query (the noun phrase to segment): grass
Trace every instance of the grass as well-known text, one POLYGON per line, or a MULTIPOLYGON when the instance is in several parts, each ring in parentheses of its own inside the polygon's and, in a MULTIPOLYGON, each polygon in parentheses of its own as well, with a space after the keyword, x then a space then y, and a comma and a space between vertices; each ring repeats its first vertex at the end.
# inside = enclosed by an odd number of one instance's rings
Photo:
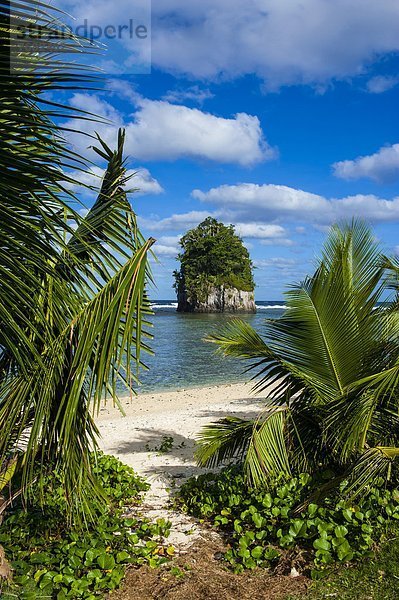
MULTIPOLYGON (((312 585, 306 598, 310 600, 336 599, 341 600, 397 600, 399 596, 399 528, 389 534, 374 558, 366 560, 362 563, 357 563, 330 573, 328 577, 317 582, 312 585)), ((290 596, 286 600, 294 600, 299 597, 290 596)))

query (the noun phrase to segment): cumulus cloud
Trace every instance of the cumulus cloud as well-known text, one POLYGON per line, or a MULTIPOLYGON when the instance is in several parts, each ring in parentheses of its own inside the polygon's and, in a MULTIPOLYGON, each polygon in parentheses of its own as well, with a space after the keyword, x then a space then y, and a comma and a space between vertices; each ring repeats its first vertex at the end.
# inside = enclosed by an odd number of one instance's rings
POLYGON ((280 269, 285 269, 293 266, 299 263, 294 259, 290 259, 283 257, 272 257, 267 259, 258 259, 254 260, 254 265, 258 268, 272 267, 280 269))
POLYGON ((236 223, 236 232, 242 237, 258 239, 271 238, 281 237, 285 234, 285 230, 282 226, 273 224, 245 223, 236 223))
POLYGON ((379 94, 389 90, 395 87, 399 82, 399 78, 391 76, 375 76, 370 79, 367 83, 367 89, 370 93, 379 94))
MULTIPOLYGON (((287 230, 279 224, 260 222, 241 222, 237 220, 234 212, 222 209, 217 211, 192 211, 185 213, 174 214, 169 217, 161 219, 155 215, 149 218, 138 216, 140 227, 149 229, 154 232, 157 231, 163 232, 170 231, 186 231, 197 226, 202 221, 209 216, 234 225, 236 231, 245 241, 246 246, 249 248, 253 245, 245 240, 255 240, 262 245, 267 246, 293 246, 293 241, 289 239, 287 230)), ((157 241, 164 246, 177 248, 179 240, 182 234, 172 236, 163 236, 157 241)), ((167 249, 162 249, 161 252, 167 253, 167 249)))
MULTIPOLYGON (((244 239, 255 239, 263 246, 293 246, 293 241, 287 237, 287 232, 285 228, 280 225, 260 222, 253 223, 249 222, 247 223, 235 222, 234 213, 224 213, 220 211, 221 218, 232 223, 235 227, 236 232, 244 239)), ((246 243, 247 247, 251 245, 246 243)))
POLYGON ((317 84, 358 75, 365 72, 370 64, 381 56, 399 50, 399 4, 391 0, 335 0, 309 0, 302 2, 295 0, 246 0, 206 0, 183 3, 179 0, 168 0, 164 2, 153 3, 153 64, 157 67, 169 71, 201 78, 237 77, 249 73, 255 73, 264 79, 270 90, 289 84, 317 84))
POLYGON ((266 220, 262 217, 269 216, 271 220, 279 216, 284 217, 292 216, 296 219, 300 213, 304 216, 308 214, 313 216, 318 210, 326 211, 329 207, 328 201, 321 196, 285 186, 269 184, 261 185, 249 183, 243 183, 235 185, 223 185, 205 192, 197 189, 192 192, 192 196, 201 201, 225 207, 248 219, 250 215, 258 220, 266 220))
POLYGON ((277 256, 268 258, 256 259, 253 262, 258 273, 255 271, 258 280, 262 281, 266 280, 268 286, 273 285, 281 286, 282 281, 298 281, 303 279, 308 269, 304 263, 302 263, 295 259, 277 256))
POLYGON ((234 211, 236 220, 252 222, 256 220, 262 222, 284 220, 295 220, 301 222, 308 222, 321 226, 356 216, 375 222, 399 221, 399 196, 390 200, 382 199, 372 194, 366 195, 359 194, 342 198, 333 198, 329 199, 319 195, 282 185, 242 183, 237 185, 223 185, 205 192, 197 189, 192 192, 193 197, 203 202, 215 204, 221 209, 228 209, 231 215, 234 211))
MULTIPOLYGON (((244 166, 250 166, 264 160, 276 157, 276 151, 266 142, 258 117, 241 112, 230 118, 223 118, 197 109, 164 101, 150 100, 134 95, 136 109, 130 121, 125 121, 122 115, 109 103, 93 95, 78 93, 71 100, 72 105, 77 108, 92 112, 106 119, 110 124, 76 121, 72 120, 67 125, 72 128, 91 133, 97 130, 109 145, 115 146, 116 128, 123 126, 126 130, 126 152, 138 160, 176 160, 181 158, 204 159, 222 163, 234 163, 244 166)), ((83 136, 70 133, 69 138, 76 148, 83 152, 88 144, 83 136)))
MULTIPOLYGON (((152 65, 158 69, 199 79, 232 78, 254 73, 264 80, 268 88, 274 90, 284 85, 299 84, 314 84, 319 87, 334 79, 344 79, 362 74, 383 55, 399 51, 399 4, 394 0, 284 0, 206 0, 186 2, 179 0, 164 0, 152 3, 152 65)), ((61 5, 81 23, 86 19, 92 24, 103 26, 107 24, 122 25, 137 12, 137 1, 132 9, 132 0, 118 0, 117 4, 105 0, 60 0, 61 5)), ((103 64, 109 73, 128 72, 137 61, 137 39, 112 40, 112 46, 119 45, 119 63, 103 64)))
POLYGON ((353 160, 346 160, 334 163, 333 168, 335 176, 347 180, 355 180, 361 178, 368 178, 380 183, 388 183, 396 180, 399 176, 399 143, 394 145, 383 147, 373 154, 365 156, 361 156, 353 160))
POLYGON ((263 246, 282 246, 289 247, 294 246, 294 241, 288 238, 282 238, 278 237, 280 238, 276 238, 264 239, 260 240, 260 244, 263 246))
POLYGON ((209 211, 190 211, 190 212, 178 214, 174 214, 169 217, 160 219, 155 216, 149 218, 143 217, 139 217, 140 226, 144 228, 150 228, 154 231, 167 231, 186 230, 196 226, 210 215, 209 211))
POLYGON ((179 252, 179 242, 181 235, 175 236, 163 236, 158 239, 156 244, 154 247, 155 254, 167 258, 176 258, 179 252))
POLYGON ((128 187, 134 188, 136 195, 157 195, 164 192, 164 190, 157 180, 153 177, 148 169, 142 167, 135 170, 129 170, 127 173, 128 176, 131 175, 131 179, 129 180, 128 187))

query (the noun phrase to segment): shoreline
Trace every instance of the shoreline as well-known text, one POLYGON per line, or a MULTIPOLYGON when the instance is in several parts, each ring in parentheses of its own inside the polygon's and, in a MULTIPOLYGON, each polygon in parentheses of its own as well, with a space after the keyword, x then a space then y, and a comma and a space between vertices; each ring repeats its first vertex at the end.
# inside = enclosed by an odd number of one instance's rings
MULTIPOLYGON (((144 390, 131 395, 127 394, 118 396, 119 401, 127 416, 131 416, 136 411, 144 407, 149 408, 150 412, 156 412, 172 405, 177 407, 184 403, 186 399, 191 402, 194 398, 201 404, 206 405, 209 399, 209 395, 218 402, 221 400, 221 395, 225 394, 226 400, 237 400, 244 399, 244 396, 254 400, 262 397, 254 395, 251 391, 254 383, 246 380, 241 381, 234 381, 230 383, 217 383, 209 385, 197 385, 172 388, 156 389, 152 391, 144 390)), ((99 413, 95 418, 97 422, 101 422, 105 420, 117 418, 125 418, 116 405, 114 406, 111 398, 109 398, 106 404, 101 406, 99 413)))

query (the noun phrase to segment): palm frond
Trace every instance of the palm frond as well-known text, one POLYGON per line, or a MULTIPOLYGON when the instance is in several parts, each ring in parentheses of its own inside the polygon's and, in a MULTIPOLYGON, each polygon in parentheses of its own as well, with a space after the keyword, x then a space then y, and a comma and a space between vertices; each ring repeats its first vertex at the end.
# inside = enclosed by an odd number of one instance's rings
POLYGON ((290 464, 286 442, 286 421, 287 417, 286 410, 279 408, 262 413, 254 425, 245 458, 244 467, 247 474, 247 480, 255 486, 258 486, 269 480, 275 478, 279 475, 289 476, 291 472, 290 464))
POLYGON ((196 459, 201 466, 206 466, 211 467, 229 460, 242 458, 249 445, 255 423, 254 421, 242 419, 235 417, 227 417, 203 428, 198 438, 199 447, 196 453, 196 459))
POLYGON ((260 418, 253 430, 253 440, 246 443, 245 462, 249 481, 257 485, 267 479, 268 473, 278 470, 288 473, 291 467, 316 469, 327 464, 345 470, 367 452, 370 445, 387 448, 398 439, 398 420, 389 416, 398 411, 397 394, 399 379, 397 343, 399 320, 395 311, 376 307, 388 285, 385 275, 387 264, 369 227, 361 222, 354 222, 332 227, 315 273, 286 293, 287 309, 280 318, 266 321, 263 337, 259 335, 246 323, 236 320, 209 336, 208 341, 218 344, 219 352, 248 361, 256 382, 255 391, 267 393, 271 411, 268 419, 260 418), (284 412, 275 411, 278 405, 284 412))
POLYGON ((74 208, 81 202, 69 188, 74 181, 68 173, 72 168, 85 172, 88 163, 70 149, 64 141, 65 119, 99 120, 94 116, 50 100, 48 93, 59 89, 86 90, 96 84, 96 74, 77 62, 83 54, 99 50, 90 41, 78 37, 63 26, 61 12, 37 0, 22 0, 13 6, 10 20, 10 3, 0 0, 0 96, 3 110, 0 137, 0 191, 2 198, 0 209, 0 412, 0 467, 18 450, 23 451, 23 491, 25 498, 38 468, 40 484, 47 469, 60 468, 70 507, 89 514, 101 492, 90 470, 89 450, 96 447, 98 434, 92 415, 102 398, 111 393, 116 403, 116 382, 119 377, 129 385, 137 381, 141 350, 150 348, 143 340, 149 305, 145 290, 151 276, 147 264, 147 253, 154 240, 144 240, 137 227, 134 213, 126 196, 126 170, 123 156, 124 132, 119 132, 117 149, 113 152, 99 137, 97 151, 108 164, 96 202, 87 215, 83 216, 74 208), (23 40, 16 55, 13 34, 16 26, 27 35, 32 28, 39 28, 45 43, 31 47, 23 40), (72 54, 78 60, 71 63, 67 57, 72 54))

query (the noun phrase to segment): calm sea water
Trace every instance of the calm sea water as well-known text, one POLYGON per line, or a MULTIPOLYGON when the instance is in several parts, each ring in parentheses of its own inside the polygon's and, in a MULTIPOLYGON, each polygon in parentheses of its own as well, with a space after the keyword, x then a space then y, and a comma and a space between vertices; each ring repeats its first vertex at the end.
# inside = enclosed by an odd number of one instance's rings
MULTIPOLYGON (((142 359, 150 370, 141 372, 141 391, 157 391, 167 389, 171 390, 183 388, 224 383, 244 381, 248 380, 248 375, 244 374, 246 363, 236 359, 225 358, 215 354, 215 345, 203 341, 205 336, 234 316, 225 314, 184 314, 176 312, 177 303, 170 301, 157 301, 152 304, 154 314, 151 319, 153 323, 152 333, 154 337, 150 344, 155 353, 154 357, 144 353, 142 359)), ((266 318, 278 318, 284 311, 284 306, 282 302, 257 302, 257 314, 239 315, 251 324, 255 329, 261 333, 266 318)))

